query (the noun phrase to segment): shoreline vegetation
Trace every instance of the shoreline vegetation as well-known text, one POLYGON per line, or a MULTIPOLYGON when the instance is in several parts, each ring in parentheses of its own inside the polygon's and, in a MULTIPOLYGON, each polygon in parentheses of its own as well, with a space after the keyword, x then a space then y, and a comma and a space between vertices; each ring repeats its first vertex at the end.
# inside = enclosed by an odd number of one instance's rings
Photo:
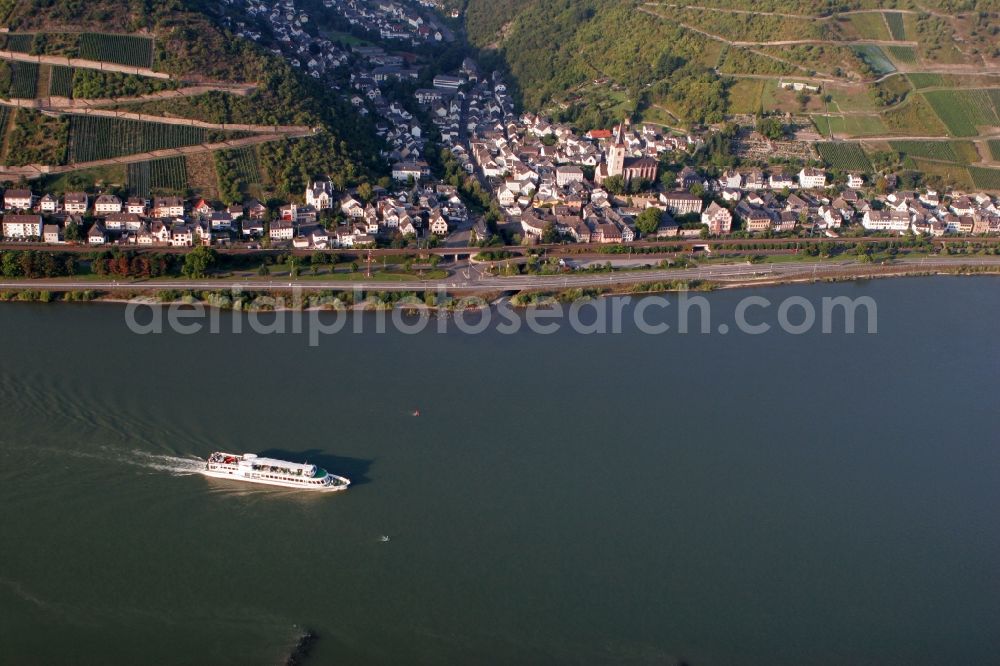
POLYGON ((232 290, 166 289, 121 286, 115 289, 60 289, 58 285, 40 290, 34 283, 22 289, 8 287, 0 291, 0 303, 102 303, 106 304, 187 305, 239 312, 342 310, 358 312, 399 309, 448 312, 489 308, 506 299, 516 309, 616 296, 759 288, 796 284, 831 283, 906 277, 1000 275, 1000 265, 974 266, 957 261, 953 267, 936 267, 929 270, 918 265, 852 266, 854 271, 846 274, 782 275, 722 281, 702 280, 650 280, 619 284, 609 287, 568 287, 561 289, 527 288, 464 290, 461 296, 442 290, 379 291, 370 289, 354 291, 321 290, 302 295, 287 287, 259 288, 240 292, 235 299, 232 290))

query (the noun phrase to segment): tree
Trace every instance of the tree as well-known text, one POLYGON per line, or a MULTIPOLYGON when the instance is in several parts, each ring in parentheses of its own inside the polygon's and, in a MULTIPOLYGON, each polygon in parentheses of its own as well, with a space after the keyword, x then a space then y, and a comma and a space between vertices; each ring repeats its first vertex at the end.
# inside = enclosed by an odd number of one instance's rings
POLYGON ((80 240, 80 232, 79 225, 72 220, 66 223, 64 230, 64 239, 67 241, 76 241, 80 240))
POLYGON ((208 270, 216 263, 217 257, 217 253, 213 250, 205 246, 199 246, 187 254, 182 269, 182 274, 190 279, 204 278, 208 270))
POLYGON ((369 183, 365 182, 359 185, 357 189, 357 193, 362 202, 367 203, 371 200, 373 193, 372 187, 369 183))
POLYGON ((645 236, 654 234, 659 226, 662 218, 662 211, 654 207, 650 207, 641 212, 636 221, 636 225, 640 232, 645 236))
POLYGON ((555 224, 551 222, 548 222, 544 225, 541 237, 541 243, 550 244, 558 242, 558 233, 556 229, 555 224))
POLYGON ((756 130, 762 135, 771 140, 778 140, 784 137, 784 129, 779 119, 772 117, 760 117, 757 121, 756 130))
POLYGON ((603 182, 604 189, 613 194, 621 194, 625 192, 625 185, 624 178, 620 175, 608 176, 603 182))

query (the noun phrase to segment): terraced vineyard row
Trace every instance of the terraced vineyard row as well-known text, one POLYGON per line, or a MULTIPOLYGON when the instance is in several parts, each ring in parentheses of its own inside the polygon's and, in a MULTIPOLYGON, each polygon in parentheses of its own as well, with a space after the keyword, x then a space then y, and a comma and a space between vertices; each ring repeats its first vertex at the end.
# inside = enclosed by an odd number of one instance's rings
POLYGON ((917 157, 939 161, 961 164, 971 164, 979 161, 981 157, 974 143, 967 141, 890 141, 890 146, 893 150, 911 157, 917 157))
POLYGON ((144 198, 149 198, 151 190, 150 181, 150 161, 132 163, 126 164, 126 187, 131 195, 144 198))
POLYGON ((132 196, 150 198, 154 193, 163 191, 182 192, 188 188, 188 177, 185 157, 172 157, 135 163, 126 164, 126 187, 132 196))
POLYGON ((922 157, 936 160, 952 162, 958 162, 959 159, 949 142, 912 141, 891 141, 890 146, 894 151, 902 153, 908 156, 917 157, 922 157))
POLYGON ((994 191, 1000 191, 1000 169, 995 169, 980 167, 969 167, 968 170, 976 187, 994 191))
POLYGON ((10 107, 4 106, 0 106, 0 145, 2 145, 2 137, 6 135, 7 127, 14 110, 10 107))
POLYGON ((250 186, 261 182, 261 176, 256 151, 252 146, 240 149, 221 151, 216 154, 215 165, 220 190, 224 198, 233 201, 239 201, 250 186))
POLYGON ((182 191, 188 187, 188 177, 185 157, 172 157, 150 161, 150 186, 154 192, 161 190, 182 191))
POLYGON ((894 40, 906 40, 906 33, 902 14, 898 12, 885 12, 884 14, 886 23, 894 40))
POLYGON ((152 67, 154 50, 152 38, 128 35, 93 33, 84 33, 80 39, 80 58, 112 62, 124 65, 139 67, 152 67))
POLYGON ((60 97, 72 97, 74 72, 73 68, 61 66, 53 66, 51 76, 49 90, 49 95, 60 97))
POLYGON ((944 85, 944 78, 941 74, 931 73, 911 73, 906 75, 916 89, 920 89, 940 86, 944 85))
POLYGON ((947 128, 949 132, 956 136, 974 136, 978 134, 977 126, 1000 126, 1000 116, 997 109, 1000 104, 1000 90, 970 89, 968 90, 952 90, 930 91, 923 94, 947 128))
POLYGON ((36 97, 39 67, 36 63, 20 62, 13 62, 11 65, 11 75, 10 98, 31 99, 36 97))
POLYGON ((98 160, 164 149, 201 144, 209 141, 210 131, 194 127, 143 122, 124 119, 93 116, 71 116, 69 160, 76 162, 98 160))
POLYGON ((832 168, 844 171, 851 171, 870 172, 872 168, 871 164, 860 145, 856 143, 831 142, 827 143, 818 143, 817 148, 821 156, 832 168))
POLYGON ((917 62, 917 56, 915 50, 911 47, 905 46, 888 46, 887 51, 892 58, 898 62, 906 64, 912 64, 917 62))
POLYGON ((30 53, 34 42, 34 34, 15 34, 7 36, 5 47, 8 50, 21 53, 30 53))
POLYGON ((993 139, 988 141, 988 145, 991 156, 993 160, 1000 161, 1000 139, 993 139))

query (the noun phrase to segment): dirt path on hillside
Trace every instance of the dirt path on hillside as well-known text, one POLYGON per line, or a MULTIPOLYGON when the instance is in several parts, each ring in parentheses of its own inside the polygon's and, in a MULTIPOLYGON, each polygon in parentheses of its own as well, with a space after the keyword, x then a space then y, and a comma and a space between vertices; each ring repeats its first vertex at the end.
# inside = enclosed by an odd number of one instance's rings
POLYGON ((804 39, 765 41, 749 41, 731 40, 727 38, 673 19, 672 17, 664 16, 644 7, 638 7, 640 11, 667 21, 672 21, 677 25, 685 29, 732 46, 741 47, 759 47, 809 45, 837 45, 846 46, 865 45, 888 46, 919 46, 918 42, 913 41, 877 40, 868 39, 852 40, 804 39))
MULTIPOLYGON (((45 105, 43 100, 15 100, 0 100, 0 105, 21 108, 29 108, 44 112, 62 115, 82 115, 132 120, 143 122, 184 126, 223 131, 239 131, 272 134, 292 134, 311 133, 313 128, 304 126, 258 125, 251 124, 215 123, 180 117, 163 116, 97 108, 78 108, 71 103, 65 107, 55 104, 45 105)), ((50 98, 55 101, 60 98, 50 98)))
POLYGON ((256 88, 256 84, 248 83, 244 84, 218 81, 212 81, 197 75, 190 75, 181 77, 173 76, 168 73, 156 71, 150 68, 130 66, 109 62, 50 55, 36 55, 7 50, 0 50, 0 60, 5 60, 77 68, 132 75, 163 80, 181 81, 196 86, 206 86, 218 91, 239 93, 240 90, 256 88))
POLYGON ((120 104, 127 104, 166 100, 198 96, 212 92, 222 92, 239 96, 246 96, 250 94, 256 89, 256 85, 241 85, 225 86, 212 84, 214 85, 194 85, 172 90, 165 90, 147 94, 129 97, 85 99, 75 99, 55 97, 44 97, 48 106, 57 106, 63 108, 92 108, 114 106, 120 104))
POLYGON ((126 164, 170 157, 178 157, 222 150, 240 148, 275 141, 280 141, 296 138, 312 136, 312 130, 298 134, 263 134, 221 142, 166 149, 94 161, 73 163, 55 166, 35 164, 17 167, 0 167, 0 179, 17 179, 21 177, 31 179, 50 174, 58 174, 85 169, 126 164))
POLYGON ((107 62, 61 56, 45 55, 36 55, 6 50, 0 50, 0 59, 41 64, 45 64, 127 74, 164 80, 168 80, 172 78, 170 74, 163 72, 156 72, 150 68, 130 66, 107 62))
POLYGON ((863 9, 843 11, 821 16, 778 12, 731 9, 696 5, 680 5, 671 3, 655 2, 646 2, 642 5, 651 6, 660 6, 678 9, 688 9, 723 13, 753 15, 767 16, 816 21, 826 21, 841 16, 860 14, 893 12, 912 15, 928 14, 944 18, 951 18, 950 15, 944 14, 929 10, 922 11, 902 9, 863 9))

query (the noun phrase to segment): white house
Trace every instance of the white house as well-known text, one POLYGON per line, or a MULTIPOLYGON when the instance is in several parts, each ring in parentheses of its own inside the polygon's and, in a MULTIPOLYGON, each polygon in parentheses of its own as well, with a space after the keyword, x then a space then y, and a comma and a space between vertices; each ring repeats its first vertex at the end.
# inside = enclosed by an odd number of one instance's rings
POLYGON ((153 212, 153 216, 159 218, 183 217, 184 213, 184 202, 182 198, 178 197, 162 197, 154 200, 153 212))
POLYGON ((132 197, 127 200, 124 211, 130 214, 145 215, 147 203, 145 199, 137 197, 132 197))
POLYGON ((104 215, 112 213, 120 213, 122 210, 122 201, 115 195, 104 194, 97 197, 95 201, 95 212, 99 215, 104 215))
POLYGON ((295 227, 293 222, 286 220, 276 220, 271 223, 269 231, 269 236, 271 240, 277 240, 281 241, 294 239, 295 227))
POLYGON ((104 245, 107 241, 107 237, 105 231, 98 223, 93 224, 88 232, 87 240, 89 245, 104 245))
POLYGON ((61 205, 58 198, 47 192, 40 200, 39 205, 42 212, 47 214, 58 213, 61 209, 61 205))
POLYGON ((364 208, 360 201, 352 197, 348 196, 341 201, 341 211, 346 215, 350 217, 362 217, 364 214, 364 208))
POLYGON ((898 211, 892 211, 880 210, 882 211, 868 210, 862 219, 862 225, 865 229, 877 231, 894 231, 902 233, 909 229, 911 224, 911 219, 909 213, 898 211))
POLYGON ((327 180, 321 181, 313 181, 307 188, 305 194, 305 200, 307 205, 311 205, 318 210, 324 210, 332 208, 333 204, 333 183, 327 180))
POLYGON ((770 188, 775 190, 792 189, 796 187, 796 182, 789 174, 784 171, 778 171, 771 174, 769 178, 769 184, 770 188))
POLYGON ((808 167, 801 169, 798 175, 800 187, 807 189, 820 189, 826 187, 826 175, 824 170, 808 167))
POLYGON ((852 189, 860 189, 864 184, 864 179, 862 175, 856 173, 852 173, 848 175, 847 182, 847 186, 852 189))
POLYGON ((180 223, 175 223, 170 227, 169 232, 170 233, 169 244, 175 247, 191 247, 194 243, 194 231, 191 225, 180 223))
POLYGON ((64 195, 64 211, 71 214, 85 214, 89 207, 89 199, 87 194, 83 192, 71 192, 64 195))
POLYGON ((2 228, 4 237, 10 239, 41 238, 43 225, 41 215, 17 214, 8 214, 3 216, 2 228))
POLYGON ((58 225, 50 224, 52 225, 44 225, 43 230, 42 239, 45 243, 52 244, 62 243, 61 231, 58 225))
POLYGON ((581 168, 574 166, 563 166, 556 169, 556 182, 559 187, 564 187, 571 183, 584 181, 584 174, 581 168))
POLYGON ((4 204, 5 210, 10 211, 21 210, 19 211, 31 210, 34 200, 34 198, 30 190, 24 189, 9 189, 4 192, 4 204))
POLYGON ((394 180, 406 182, 411 178, 416 181, 429 174, 429 169, 426 164, 422 162, 409 161, 407 162, 398 162, 392 166, 392 176, 394 180))
POLYGON ((732 223, 732 215, 730 211, 714 202, 706 209, 702 212, 701 217, 702 224, 706 225, 710 233, 716 235, 727 234, 731 231, 732 223))

